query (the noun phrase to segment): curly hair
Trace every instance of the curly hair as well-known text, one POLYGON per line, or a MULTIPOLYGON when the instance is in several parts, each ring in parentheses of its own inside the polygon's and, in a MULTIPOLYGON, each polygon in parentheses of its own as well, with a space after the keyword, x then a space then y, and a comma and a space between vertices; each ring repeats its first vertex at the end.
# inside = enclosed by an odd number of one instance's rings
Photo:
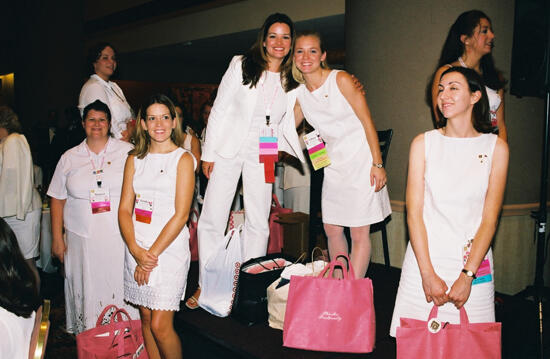
POLYGON ((0 128, 3 128, 7 130, 8 134, 15 133, 22 133, 22 128, 19 120, 17 115, 10 107, 6 106, 0 106, 0 128))

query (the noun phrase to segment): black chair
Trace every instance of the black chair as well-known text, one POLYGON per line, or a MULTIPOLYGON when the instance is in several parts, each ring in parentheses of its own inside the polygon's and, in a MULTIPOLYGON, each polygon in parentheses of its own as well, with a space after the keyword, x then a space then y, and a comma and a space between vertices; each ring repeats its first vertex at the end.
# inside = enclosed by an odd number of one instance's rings
MULTIPOLYGON (((384 255, 384 260, 386 268, 390 268, 390 263, 388 243, 387 236, 386 225, 391 219, 391 214, 381 222, 375 223, 370 226, 370 233, 374 233, 380 231, 382 232, 382 240, 384 255)), ((388 166, 386 161, 393 134, 393 129, 387 129, 389 130, 377 131, 381 152, 382 159, 384 166, 388 166)))

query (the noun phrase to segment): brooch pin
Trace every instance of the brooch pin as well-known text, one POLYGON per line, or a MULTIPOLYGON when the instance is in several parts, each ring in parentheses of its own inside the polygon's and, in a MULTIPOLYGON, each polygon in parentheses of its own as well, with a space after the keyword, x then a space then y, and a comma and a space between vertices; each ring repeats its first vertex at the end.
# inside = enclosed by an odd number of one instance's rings
POLYGON ((489 157, 485 154, 479 154, 478 157, 480 161, 480 163, 484 163, 484 161, 489 157))

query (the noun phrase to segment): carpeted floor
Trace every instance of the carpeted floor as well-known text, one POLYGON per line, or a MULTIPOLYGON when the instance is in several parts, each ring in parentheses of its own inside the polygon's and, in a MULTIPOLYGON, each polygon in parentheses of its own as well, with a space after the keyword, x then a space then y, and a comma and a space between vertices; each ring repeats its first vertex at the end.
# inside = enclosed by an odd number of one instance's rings
MULTIPOLYGON (((191 311, 181 305, 182 310, 176 315, 175 325, 182 340, 185 358, 227 359, 232 358, 302 358, 306 359, 321 358, 395 358, 395 341, 387 335, 389 328, 399 277, 400 270, 395 268, 385 269, 382 265, 372 264, 368 274, 373 280, 377 321, 377 342, 375 351, 368 355, 348 355, 295 350, 282 347, 282 332, 268 327, 266 324, 246 327, 230 318, 217 318, 200 309, 191 311)), ((537 358, 538 324, 538 310, 537 305, 518 296, 497 295, 496 306, 497 320, 503 322, 503 359, 526 359, 537 358)), ((63 289, 63 281, 60 275, 41 273, 43 296, 52 299, 51 326, 46 353, 46 359, 69 358, 76 358, 76 346, 75 337, 63 332, 65 319, 63 289)), ((544 306, 545 322, 544 327, 545 357, 550 358, 550 319, 548 307, 550 302, 546 302, 544 306)), ((188 296, 195 289, 197 274, 197 263, 192 263, 189 275, 188 296)))

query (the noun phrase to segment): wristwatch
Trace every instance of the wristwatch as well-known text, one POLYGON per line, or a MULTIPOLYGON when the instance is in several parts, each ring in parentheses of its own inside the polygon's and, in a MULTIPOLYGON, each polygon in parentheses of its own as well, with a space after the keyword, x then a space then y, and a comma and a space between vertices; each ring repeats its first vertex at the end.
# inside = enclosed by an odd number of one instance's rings
POLYGON ((464 268, 461 272, 465 274, 465 275, 474 279, 476 279, 477 278, 474 272, 470 270, 468 270, 464 268))
POLYGON ((373 163, 372 166, 378 168, 383 168, 383 163, 373 163))

